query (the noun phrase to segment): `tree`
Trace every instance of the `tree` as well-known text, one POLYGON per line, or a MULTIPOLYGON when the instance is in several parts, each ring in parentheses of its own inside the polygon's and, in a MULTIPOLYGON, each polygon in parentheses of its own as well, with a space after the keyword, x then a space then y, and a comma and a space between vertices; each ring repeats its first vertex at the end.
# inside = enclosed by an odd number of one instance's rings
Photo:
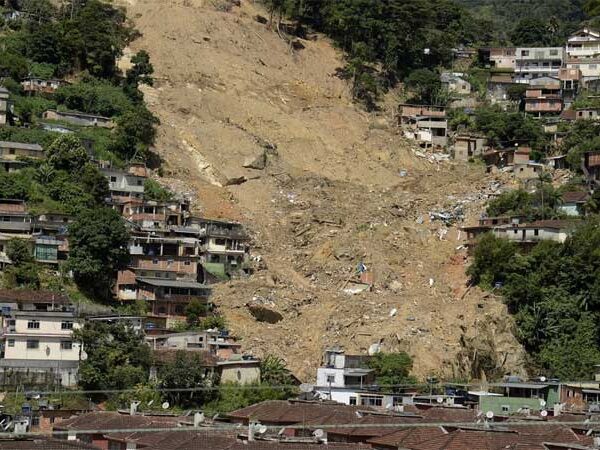
POLYGON ((514 244, 506 240, 496 237, 491 233, 485 233, 479 240, 475 249, 473 262, 466 272, 471 278, 473 283, 489 287, 493 286, 497 282, 501 282, 505 281, 511 268, 511 264, 516 253, 516 248, 514 244))
POLYGON ((151 360, 150 347, 143 341, 143 336, 131 328, 121 324, 109 324, 98 322, 87 322, 84 327, 74 332, 75 339, 82 343, 88 358, 80 363, 79 378, 79 385, 86 390, 99 390, 130 389, 147 381, 151 360))
POLYGON ((132 68, 127 70, 124 85, 124 90, 127 95, 135 101, 142 101, 142 96, 138 89, 139 84, 153 85, 153 79, 151 75, 155 72, 150 60, 149 54, 145 50, 141 50, 131 58, 132 68))
POLYGON ((149 178, 144 181, 144 199, 151 200, 161 202, 167 202, 173 200, 173 193, 169 190, 161 185, 156 181, 149 178))
POLYGON ((28 242, 22 239, 14 238, 9 240, 7 245, 6 252, 7 257, 10 259, 15 266, 19 266, 26 263, 30 263, 34 261, 31 246, 28 242))
POLYGON ((185 313, 188 326, 193 327, 198 325, 201 318, 205 316, 208 310, 206 303, 201 301, 197 299, 194 299, 188 303, 185 309, 185 313))
POLYGON ((100 171, 96 166, 90 163, 86 163, 83 168, 79 180, 84 190, 92 199, 96 205, 104 205, 105 201, 110 195, 108 180, 100 171))
POLYGON ((272 386, 290 386, 294 384, 294 377, 287 367, 286 363, 280 358, 273 355, 268 355, 261 360, 261 383, 272 386))
POLYGON ((52 143, 47 150, 47 160, 49 165, 56 170, 63 170, 69 173, 78 172, 82 170, 89 159, 86 151, 77 137, 72 134, 63 134, 52 143))
POLYGON ((546 23, 539 19, 531 17, 523 17, 515 26, 510 36, 513 45, 518 46, 541 47, 550 46, 556 43, 556 39, 553 32, 546 23))
POLYGON ((389 387, 393 390, 397 390, 398 385, 415 383, 415 379, 410 374, 413 362, 411 357, 406 352, 399 352, 397 353, 377 353, 369 362, 369 367, 374 369, 376 381, 378 385, 389 387))
POLYGON ((144 106, 140 106, 133 110, 125 113, 117 119, 117 128, 113 142, 109 148, 112 152, 128 160, 141 159, 146 159, 149 147, 153 144, 156 134, 156 129, 153 127, 158 124, 159 120, 149 111, 144 106))
POLYGON ((129 240, 129 234, 122 219, 116 211, 108 208, 98 208, 94 209, 86 209, 79 214, 69 229, 69 235, 70 253, 68 263, 69 268, 73 271, 75 278, 80 287, 103 298, 110 298, 110 289, 114 276, 118 270, 125 268, 129 258, 127 247, 129 240))
POLYGON ((441 82, 438 74, 428 69, 418 69, 410 73, 410 74, 405 80, 405 84, 416 96, 416 100, 418 103, 429 104, 435 104, 437 95, 441 89, 441 82))
POLYGON ((197 407, 215 398, 216 394, 215 384, 216 380, 210 369, 204 361, 202 354, 193 352, 177 351, 174 360, 163 365, 160 369, 158 374, 160 381, 160 387, 167 390, 184 389, 199 389, 195 391, 185 392, 173 392, 169 391, 165 394, 172 404, 182 407, 197 407))
POLYGON ((6 249, 7 257, 12 261, 12 266, 5 270, 5 280, 7 285, 13 287, 24 287, 36 289, 40 287, 39 269, 35 262, 31 246, 28 242, 22 239, 14 238, 9 240, 6 249))

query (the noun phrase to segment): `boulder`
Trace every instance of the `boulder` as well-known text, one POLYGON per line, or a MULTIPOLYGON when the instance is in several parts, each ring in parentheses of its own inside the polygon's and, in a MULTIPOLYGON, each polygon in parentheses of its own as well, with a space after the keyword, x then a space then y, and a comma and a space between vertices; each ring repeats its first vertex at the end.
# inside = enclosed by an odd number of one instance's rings
POLYGON ((278 312, 274 310, 263 305, 251 304, 247 305, 249 311, 256 320, 260 322, 264 322, 272 324, 275 324, 282 320, 283 320, 283 316, 278 312))
POLYGON ((264 170, 266 166, 267 160, 265 151, 263 151, 258 154, 249 156, 245 159, 243 165, 244 168, 249 168, 257 170, 264 170))

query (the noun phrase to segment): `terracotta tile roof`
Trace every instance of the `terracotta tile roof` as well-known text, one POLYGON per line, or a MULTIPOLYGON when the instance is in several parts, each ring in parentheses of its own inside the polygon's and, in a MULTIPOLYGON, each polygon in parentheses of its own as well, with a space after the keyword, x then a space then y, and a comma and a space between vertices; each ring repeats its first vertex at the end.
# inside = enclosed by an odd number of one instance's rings
POLYGON ((0 200, 0 213, 26 213, 27 209, 25 203, 21 201, 4 200, 0 200))
POLYGON ((563 110, 561 114, 560 113, 560 118, 564 120, 575 120, 576 118, 576 112, 575 110, 567 109, 568 110, 563 110))
POLYGON ((466 430, 457 430, 444 435, 440 435, 429 440, 416 444, 402 444, 404 448, 414 450, 492 450, 509 449, 511 445, 515 443, 517 434, 512 432, 498 432, 466 430))
POLYGON ((575 220, 540 220, 525 224, 519 224, 517 228, 536 228, 561 229, 566 229, 575 227, 583 222, 575 220))
POLYGON ((590 167, 599 167, 600 165, 600 152, 588 152, 587 154, 586 152, 587 166, 590 167))
POLYGON ((50 291, 22 289, 0 289, 0 302, 14 302, 26 304, 27 303, 47 303, 66 304, 70 303, 69 298, 63 294, 50 291))
POLYGON ((327 430, 328 435, 360 437, 365 439, 385 435, 397 429, 392 427, 395 424, 418 423, 422 422, 422 416, 416 415, 412 417, 404 416, 398 416, 367 415, 361 418, 357 418, 351 423, 359 426, 354 427, 332 428, 327 430))
POLYGON ((446 435, 448 432, 441 427, 417 427, 419 428, 404 429, 373 438, 366 442, 376 447, 389 447, 395 449, 412 445, 417 445, 429 440, 446 435))
POLYGON ((418 413, 424 417, 424 422, 464 422, 462 423, 471 422, 475 422, 477 416, 475 410, 463 408, 441 407, 432 407, 430 408, 422 410, 418 413))
MULTIPOLYGON (((134 415, 123 414, 116 412, 94 412, 73 417, 62 421, 53 428, 60 431, 108 430, 115 429, 115 430, 128 429, 175 427, 182 420, 189 421, 190 417, 160 416, 134 415)), ((118 433, 113 436, 125 435, 129 433, 118 433)))
POLYGON ((588 196, 588 192, 578 191, 571 191, 563 193, 562 198, 563 202, 568 203, 583 203, 587 200, 588 196))
POLYGON ((97 450, 97 447, 80 442, 70 441, 39 436, 33 438, 13 439, 0 439, 0 450, 37 450, 41 449, 48 450, 97 450))
POLYGON ((357 412, 363 410, 368 410, 371 408, 344 405, 335 403, 309 402, 274 401, 266 401, 229 413, 228 416, 233 419, 246 420, 250 418, 257 420, 264 424, 296 424, 300 423, 311 424, 332 425, 349 423, 353 423, 358 419, 357 412))

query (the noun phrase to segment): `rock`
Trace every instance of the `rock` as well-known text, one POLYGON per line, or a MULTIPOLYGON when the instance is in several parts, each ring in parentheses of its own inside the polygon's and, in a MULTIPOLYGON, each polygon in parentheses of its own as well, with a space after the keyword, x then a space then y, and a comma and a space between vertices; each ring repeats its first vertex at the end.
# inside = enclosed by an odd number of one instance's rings
POLYGON ((265 151, 261 151, 258 155, 252 155, 248 157, 244 160, 243 167, 248 168, 259 170, 264 170, 266 166, 267 160, 265 151))
POLYGON ((255 319, 260 322, 264 322, 272 324, 275 324, 282 320, 283 320, 283 316, 278 312, 263 305, 249 304, 247 306, 250 312, 255 319))
POLYGON ((396 280, 394 280, 388 285, 389 289, 395 293, 399 293, 402 289, 403 287, 402 283, 396 280))
POLYGON ((247 178, 245 176, 242 176, 238 177, 234 177, 226 179, 224 186, 240 185, 246 182, 247 178))

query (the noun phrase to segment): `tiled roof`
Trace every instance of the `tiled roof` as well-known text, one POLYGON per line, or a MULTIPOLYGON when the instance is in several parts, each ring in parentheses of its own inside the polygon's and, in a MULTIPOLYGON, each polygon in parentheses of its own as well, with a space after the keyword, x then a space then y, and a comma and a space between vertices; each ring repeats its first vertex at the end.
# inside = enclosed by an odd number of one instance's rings
POLYGON ((53 428, 56 430, 71 430, 75 431, 96 430, 109 430, 113 429, 117 430, 128 429, 153 428, 172 427, 176 426, 178 422, 182 420, 189 421, 190 419, 186 417, 164 416, 129 415, 116 412, 92 412, 61 421, 53 428))
POLYGON ((565 192, 562 196, 562 198, 563 202, 568 203, 582 203, 586 201, 588 197, 588 193, 587 192, 579 191, 568 191, 570 192, 565 192))
POLYGON ((419 414, 424 417, 423 422, 462 422, 464 423, 469 422, 474 422, 476 419, 476 411, 472 409, 449 407, 433 407, 419 411, 419 414))
POLYGON ((216 367, 218 360, 216 356, 211 354, 207 351, 199 351, 201 350, 190 351, 171 349, 161 349, 152 351, 155 362, 161 364, 166 364, 174 362, 176 358, 178 352, 180 352, 187 357, 192 358, 199 356, 206 367, 216 367))
POLYGON ((366 407, 351 406, 334 403, 304 402, 295 402, 274 400, 272 401, 266 401, 229 413, 228 416, 233 419, 250 419, 257 420, 264 424, 295 424, 300 423, 309 424, 332 425, 349 423, 353 423, 359 418, 357 412, 370 409, 366 407))
POLYGON ((419 428, 404 429, 396 431, 369 440, 366 442, 375 447, 389 447, 394 449, 408 446, 420 444, 428 440, 446 435, 448 432, 441 427, 417 427, 419 428))
POLYGON ((328 435, 349 436, 367 438, 375 437, 384 435, 396 430, 393 426, 395 424, 418 423, 422 422, 422 416, 414 415, 413 417, 405 416, 368 415, 361 418, 358 418, 351 423, 358 425, 354 427, 332 428, 327 430, 328 435))
POLYGON ((67 304, 71 302, 66 295, 50 291, 23 289, 0 289, 0 302, 8 302, 6 301, 21 303, 46 303, 67 304))
POLYGON ((561 229, 566 229, 575 227, 581 223, 581 222, 574 220, 540 220, 529 223, 518 225, 518 228, 536 228, 561 229))
POLYGON ((97 450, 97 447, 80 442, 49 438, 47 437, 37 436, 33 438, 13 439, 0 439, 0 450, 38 450, 42 449, 47 450, 97 450))

